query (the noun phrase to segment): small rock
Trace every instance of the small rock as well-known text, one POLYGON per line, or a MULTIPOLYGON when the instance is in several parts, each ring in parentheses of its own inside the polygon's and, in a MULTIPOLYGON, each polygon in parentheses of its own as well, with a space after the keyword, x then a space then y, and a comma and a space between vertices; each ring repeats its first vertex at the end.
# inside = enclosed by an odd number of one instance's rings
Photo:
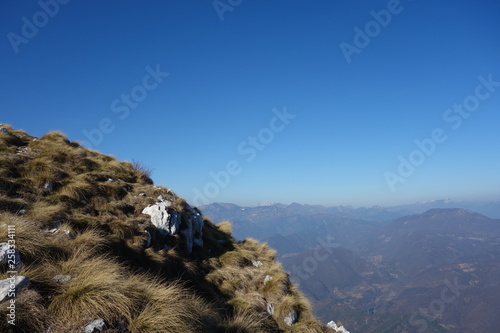
POLYGON ((46 232, 53 233, 57 232, 61 225, 61 221, 60 220, 56 220, 54 223, 52 228, 47 230, 44 231, 46 232))
POLYGON ((57 275, 53 277, 52 280, 58 283, 65 283, 71 280, 72 278, 71 276, 67 275, 57 275))
POLYGON ((0 127, 0 132, 4 133, 8 133, 8 132, 7 128, 3 127, 0 127))
POLYGON ((81 200, 80 203, 84 206, 86 206, 87 205, 87 201, 83 200, 81 200))
POLYGON ((265 284, 273 279, 273 277, 269 275, 266 275, 264 279, 264 284, 265 284))
POLYGON ((25 215, 27 211, 24 209, 22 209, 18 211, 17 214, 20 215, 25 215))
POLYGON ((146 194, 144 193, 139 193, 139 196, 146 196, 146 194))
POLYGON ((158 201, 161 202, 165 201, 165 200, 162 195, 159 195, 157 198, 158 201))
POLYGON ((107 182, 112 183, 115 181, 111 178, 108 178, 107 182))
POLYGON ((66 235, 69 239, 73 239, 73 235, 70 230, 63 230, 66 235))
POLYGON ((12 293, 12 289, 16 290, 15 291, 15 294, 19 293, 20 290, 25 288, 29 286, 30 284, 30 279, 25 276, 13 276, 15 277, 4 279, 5 280, 0 280, 0 302, 3 302, 8 297, 9 293, 12 293))
POLYGON ((252 259, 252 265, 255 267, 259 267, 263 265, 264 264, 260 261, 253 261, 252 259))
POLYGON ((53 183, 49 181, 48 181, 44 183, 43 188, 49 191, 50 192, 52 192, 53 188, 53 183))
POLYGON ((342 326, 338 327, 336 323, 333 321, 329 321, 326 326, 335 330, 338 332, 345 333, 350 333, 342 326))
MULTIPOLYGON (((12 260, 12 257, 9 258, 9 255, 13 255, 8 252, 11 248, 9 244, 5 242, 6 243, 0 243, 0 266, 5 264, 8 263, 9 259, 12 260)), ((21 270, 24 265, 22 263, 18 252, 14 250, 14 264, 16 265, 10 266, 9 264, 8 270, 12 271, 17 270, 17 271, 21 270)))
POLYGON ((84 327, 84 332, 87 333, 95 333, 102 332, 106 327, 104 320, 101 318, 98 319, 86 324, 84 327))
POLYGON ((266 306, 266 310, 268 314, 273 315, 274 313, 274 305, 272 303, 268 302, 266 306))
POLYGON ((292 326, 293 324, 297 322, 298 316, 298 314, 296 310, 292 310, 284 319, 285 324, 289 325, 287 326, 292 326))

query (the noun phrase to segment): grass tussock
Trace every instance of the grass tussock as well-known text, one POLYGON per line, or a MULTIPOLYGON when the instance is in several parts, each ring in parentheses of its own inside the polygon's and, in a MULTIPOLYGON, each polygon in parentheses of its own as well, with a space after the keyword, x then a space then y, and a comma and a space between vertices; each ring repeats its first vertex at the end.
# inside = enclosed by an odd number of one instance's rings
POLYGON ((0 303, 0 316, 3 320, 0 320, 0 332, 5 333, 32 332, 44 332, 52 323, 51 318, 44 304, 43 298, 35 290, 29 289, 18 294, 15 300, 15 326, 8 323, 9 316, 8 302, 4 302, 0 303))
POLYGON ((120 265, 107 258, 99 257, 89 258, 85 257, 75 256, 60 265, 60 273, 75 277, 68 282, 58 285, 56 295, 52 300, 48 308, 57 318, 63 318, 77 325, 83 325, 88 318, 102 318, 108 322, 114 322, 119 321, 128 316, 132 305, 132 300, 126 296, 123 284, 125 277, 122 269, 120 265))

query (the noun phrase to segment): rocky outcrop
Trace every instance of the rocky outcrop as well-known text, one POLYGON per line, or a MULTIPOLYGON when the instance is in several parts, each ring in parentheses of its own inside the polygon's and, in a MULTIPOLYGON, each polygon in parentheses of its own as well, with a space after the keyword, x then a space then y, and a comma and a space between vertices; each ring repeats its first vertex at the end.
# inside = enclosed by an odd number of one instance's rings
POLYGON ((143 209, 142 213, 151 216, 151 222, 161 234, 166 235, 172 236, 178 233, 179 227, 181 222, 178 212, 170 208, 172 202, 165 200, 163 200, 154 205, 151 205, 143 209))
POLYGON ((172 202, 164 199, 160 196, 156 204, 145 207, 142 211, 142 213, 151 216, 151 222, 161 234, 172 236, 179 234, 183 236, 184 246, 188 253, 192 253, 193 247, 203 247, 203 233, 202 231, 204 223, 203 218, 197 211, 187 204, 182 212, 179 212, 172 208, 172 202))
POLYGON ((181 232, 184 237, 185 243, 186 248, 188 252, 192 252, 193 247, 203 247, 203 235, 202 231, 204 222, 202 216, 190 206, 186 205, 187 214, 185 219, 185 225, 181 226, 181 232))

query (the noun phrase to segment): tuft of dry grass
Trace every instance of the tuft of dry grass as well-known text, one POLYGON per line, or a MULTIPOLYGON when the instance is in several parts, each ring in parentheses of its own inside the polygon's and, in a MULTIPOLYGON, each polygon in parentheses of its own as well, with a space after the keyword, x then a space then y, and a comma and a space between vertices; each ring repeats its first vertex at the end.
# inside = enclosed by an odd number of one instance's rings
POLYGON ((130 315, 133 302, 126 294, 126 290, 123 287, 125 279, 124 271, 120 265, 109 258, 99 256, 90 258, 85 255, 76 255, 60 265, 61 274, 66 274, 75 278, 66 283, 58 284, 56 294, 53 298, 48 308, 61 322, 69 322, 73 325, 83 325, 88 318, 102 318, 108 322, 116 322, 130 315))
POLYGON ((232 233, 232 225, 230 221, 225 221, 218 223, 216 226, 218 230, 227 235, 231 235, 232 233))
POLYGON ((57 220, 62 220, 66 218, 68 213, 68 208, 66 204, 61 202, 54 204, 49 202, 45 200, 41 200, 33 202, 27 210, 26 218, 40 226, 47 226, 57 220))
POLYGON ((133 160, 132 163, 132 168, 137 172, 138 178, 147 184, 153 184, 153 181, 151 177, 153 173, 154 169, 154 168, 147 166, 141 162, 139 161, 133 160))
POLYGON ((263 314, 258 312, 253 309, 243 311, 239 311, 225 320, 221 326, 220 332, 229 333, 267 333, 276 332, 276 330, 272 327, 276 325, 272 321, 263 314))
POLYGON ((87 182, 84 175, 80 175, 71 178, 71 179, 64 182, 58 193, 61 195, 67 196, 77 201, 81 201, 83 200, 88 201, 93 196, 97 194, 96 188, 92 183, 87 182))
POLYGON ((192 290, 186 289, 183 285, 178 282, 161 283, 150 278, 144 275, 137 275, 128 280, 128 288, 135 296, 138 311, 129 318, 129 324, 128 328, 131 333, 159 333, 161 332, 172 333, 204 332, 209 328, 215 326, 219 320, 218 315, 211 306, 194 295, 192 290))
POLYGON ((0 303, 0 316, 3 320, 0 320, 0 332, 4 333, 33 332, 46 332, 47 328, 52 324, 52 319, 44 306, 42 297, 35 291, 31 289, 26 289, 19 293, 15 299, 15 325, 8 324, 9 316, 8 301, 0 303))

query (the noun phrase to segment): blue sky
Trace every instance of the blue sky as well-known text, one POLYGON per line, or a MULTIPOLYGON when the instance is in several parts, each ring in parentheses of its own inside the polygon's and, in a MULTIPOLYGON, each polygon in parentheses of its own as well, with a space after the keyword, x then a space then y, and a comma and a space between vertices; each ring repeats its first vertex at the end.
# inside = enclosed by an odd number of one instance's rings
POLYGON ((62 130, 72 140, 85 141, 88 146, 123 160, 138 160, 153 168, 155 183, 167 186, 196 205, 211 202, 233 202, 249 206, 263 201, 356 206, 389 205, 444 198, 459 200, 500 200, 500 130, 500 4, 494 0, 470 1, 393 0, 389 1, 266 1, 262 0, 178 1, 85 1, 69 0, 13 1, 0 2, 0 92, 1 121, 39 136, 50 130, 62 130))

